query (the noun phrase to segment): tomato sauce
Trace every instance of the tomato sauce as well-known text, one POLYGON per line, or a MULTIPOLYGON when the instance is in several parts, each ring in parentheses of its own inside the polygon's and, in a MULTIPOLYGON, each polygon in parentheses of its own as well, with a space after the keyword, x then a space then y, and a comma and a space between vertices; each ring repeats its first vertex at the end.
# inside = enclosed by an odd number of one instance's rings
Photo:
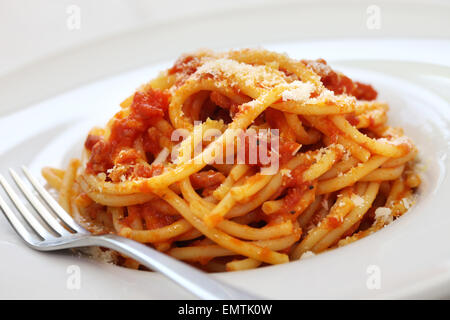
POLYGON ((196 72, 198 68, 201 64, 200 58, 196 56, 190 55, 184 55, 178 59, 172 67, 168 71, 168 75, 176 75, 176 79, 175 86, 181 86, 189 77, 189 76, 196 72))
POLYGON ((306 188, 302 187, 294 187, 288 189, 287 194, 283 199, 284 204, 285 208, 294 208, 295 206, 303 196, 303 195, 306 190, 306 188))
POLYGON ((152 203, 151 202, 140 205, 129 206, 127 212, 128 214, 126 218, 122 221, 130 227, 135 219, 142 219, 145 223, 145 228, 143 229, 150 230, 160 228, 170 225, 177 221, 181 217, 177 216, 169 215, 158 212, 152 207, 152 203))
POLYGON ((292 170, 291 171, 289 176, 284 176, 283 179, 283 186, 290 188, 291 188, 302 185, 304 183, 303 178, 303 173, 309 168, 311 164, 309 163, 305 163, 298 166, 292 170))
POLYGON ((331 216, 326 218, 326 228, 329 229, 334 229, 340 226, 343 222, 344 221, 340 220, 336 217, 331 216))
MULTIPOLYGON (((349 114, 345 116, 346 120, 353 126, 357 126, 359 124, 359 120, 358 117, 353 114, 349 114)), ((370 119, 372 119, 371 117, 370 119)))
POLYGON ((323 84, 326 88, 332 91, 336 94, 348 94, 353 96, 359 100, 366 100, 370 101, 376 99, 377 95, 377 91, 370 85, 357 82, 352 80, 346 76, 333 70, 330 66, 327 65, 326 61, 322 59, 319 59, 314 61, 308 60, 303 60, 302 62, 320 76, 323 84))
POLYGON ((196 72, 197 69, 200 65, 200 61, 198 57, 197 56, 189 55, 184 55, 180 57, 168 71, 169 74, 182 73, 186 73, 184 74, 190 75, 196 72))
POLYGON ((101 137, 97 135, 89 134, 86 140, 84 145, 86 149, 91 150, 92 150, 93 146, 102 139, 101 137))
POLYGON ((295 156, 295 152, 299 149, 300 145, 294 141, 288 140, 280 139, 279 148, 279 161, 280 165, 282 165, 286 163, 290 160, 295 156))
POLYGON ((146 153, 149 153, 155 156, 161 151, 160 139, 162 135, 162 134, 159 130, 154 127, 150 127, 147 131, 147 132, 148 133, 143 135, 143 148, 146 153))
POLYGON ((254 135, 247 134, 240 137, 239 138, 243 144, 244 149, 242 153, 238 152, 238 161, 241 161, 246 164, 260 167, 269 166, 274 162, 278 161, 279 165, 282 165, 286 163, 294 157, 296 152, 300 147, 301 145, 294 141, 280 137, 272 137, 273 131, 269 133, 267 131, 260 131, 254 135), (278 147, 272 145, 272 139, 278 139, 278 147))
MULTIPOLYGON (((116 114, 115 119, 111 127, 111 133, 109 138, 106 142, 102 137, 97 137, 89 135, 85 143, 85 147, 92 152, 86 167, 86 172, 95 174, 100 172, 104 172, 113 167, 114 163, 118 161, 121 163, 135 163, 138 156, 127 151, 123 154, 120 152, 125 149, 132 148, 135 140, 142 135, 157 121, 166 115, 169 103, 169 95, 159 90, 150 89, 146 92, 136 92, 131 105, 129 115, 124 110, 116 114)), ((147 147, 147 151, 154 151, 155 141, 147 141, 153 139, 148 135, 144 135, 144 148, 147 147)))
POLYGON ((137 150, 129 148, 120 151, 114 160, 115 164, 124 165, 134 165, 140 157, 140 155, 137 150))
POLYGON ((158 164, 147 165, 140 163, 141 164, 137 164, 134 168, 133 174, 137 177, 148 178, 159 175, 163 172, 164 168, 164 165, 160 163, 158 164))
POLYGON ((208 170, 210 171, 203 171, 195 173, 190 176, 190 181, 194 189, 201 189, 213 187, 217 187, 219 185, 225 180, 225 176, 221 173, 213 170, 208 170))

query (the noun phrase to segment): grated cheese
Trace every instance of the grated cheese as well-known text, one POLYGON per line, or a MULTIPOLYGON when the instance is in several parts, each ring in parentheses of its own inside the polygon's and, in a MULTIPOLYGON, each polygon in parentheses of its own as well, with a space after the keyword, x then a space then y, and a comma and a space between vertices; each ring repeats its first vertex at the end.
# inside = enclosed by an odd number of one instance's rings
POLYGON ((376 221, 382 221, 386 223, 389 223, 393 221, 393 218, 391 214, 392 210, 390 208, 384 207, 380 207, 375 210, 375 217, 376 221))
POLYGON ((300 259, 306 259, 312 257, 316 255, 314 252, 310 251, 307 251, 303 253, 300 259))
POLYGON ((365 201, 362 197, 356 194, 352 194, 351 199, 353 203, 354 203, 356 207, 360 207, 364 205, 365 201))
POLYGON ((220 58, 218 59, 206 59, 205 63, 198 68, 194 75, 198 78, 204 75, 211 75, 217 79, 230 79, 235 82, 243 81, 246 86, 269 88, 282 84, 287 84, 280 72, 273 69, 269 66, 261 65, 254 66, 249 64, 238 62, 234 60, 225 58, 220 58))
POLYGON ((290 100, 300 102, 305 102, 310 96, 314 89, 314 85, 312 83, 308 82, 303 82, 296 80, 289 84, 289 90, 284 91, 282 94, 282 101, 286 101, 290 100))

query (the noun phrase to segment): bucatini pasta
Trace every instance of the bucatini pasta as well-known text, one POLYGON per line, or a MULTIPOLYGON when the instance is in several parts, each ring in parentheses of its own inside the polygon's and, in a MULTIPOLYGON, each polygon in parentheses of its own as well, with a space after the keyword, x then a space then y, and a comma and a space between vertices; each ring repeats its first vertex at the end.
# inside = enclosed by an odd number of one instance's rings
MULTIPOLYGON (((66 170, 43 168, 42 173, 50 187, 58 190, 60 204, 81 224, 95 234, 114 233, 149 245, 174 257, 210 271, 232 271, 256 268, 264 265, 284 263, 347 244, 375 232, 408 210, 414 201, 414 193, 421 180, 413 168, 417 151, 411 140, 399 129, 386 125, 388 105, 377 100, 377 93, 371 86, 357 82, 334 70, 323 60, 309 61, 291 59, 286 55, 259 49, 245 49, 221 53, 202 51, 181 56, 170 69, 163 72, 121 103, 121 108, 104 128, 95 128, 88 134, 81 160, 73 159, 66 170)), ((126 257, 117 255, 117 263, 128 267, 139 268, 139 264, 126 257)))

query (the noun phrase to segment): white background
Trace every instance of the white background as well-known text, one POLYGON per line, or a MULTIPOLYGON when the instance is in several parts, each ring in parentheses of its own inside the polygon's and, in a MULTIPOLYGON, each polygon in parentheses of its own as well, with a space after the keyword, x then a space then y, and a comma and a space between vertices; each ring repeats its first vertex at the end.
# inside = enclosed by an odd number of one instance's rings
MULTIPOLYGON (((240 29, 239 44, 247 43, 256 44, 276 40, 292 40, 318 38, 329 38, 347 36, 371 37, 394 36, 450 38, 450 1, 441 0, 422 1, 322 1, 254 0, 228 0, 224 1, 206 0, 173 0, 165 1, 141 0, 0 0, 0 76, 5 74, 37 59, 81 45, 86 42, 95 41, 140 28, 146 28, 150 34, 153 28, 168 27, 171 22, 183 20, 214 20, 230 12, 248 15, 248 24, 245 29, 240 29), (366 10, 369 5, 378 5, 382 11, 382 27, 378 30, 370 30, 365 26, 366 10), (67 8, 74 4, 81 8, 81 29, 72 31, 67 28, 67 8), (253 17, 262 14, 260 7, 274 7, 273 13, 268 17, 266 26, 252 24, 253 17), (276 7, 293 5, 293 17, 277 14, 276 7), (330 19, 328 14, 336 6, 345 8, 348 13, 344 17, 340 14, 330 19), (433 13, 433 19, 428 19, 427 14, 432 5, 441 7, 440 14, 433 13), (267 26, 275 29, 285 28, 284 34, 275 35, 266 33, 267 26), (327 22, 320 18, 327 14, 327 22)), ((224 37, 223 43, 234 45, 225 34, 236 31, 232 18, 228 18, 230 30, 223 28, 211 21, 208 30, 203 30, 198 34, 203 37, 202 42, 204 46, 220 46, 221 42, 213 38, 224 37)), ((154 45, 168 45, 181 39, 166 38, 159 41, 154 45)), ((199 39, 192 39, 192 43, 197 46, 199 39)))

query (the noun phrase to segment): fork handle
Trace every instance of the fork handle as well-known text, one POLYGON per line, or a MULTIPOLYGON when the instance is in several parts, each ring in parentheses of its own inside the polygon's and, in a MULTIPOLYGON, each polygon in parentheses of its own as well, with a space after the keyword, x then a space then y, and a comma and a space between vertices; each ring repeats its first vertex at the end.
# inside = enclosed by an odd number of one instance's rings
POLYGON ((210 299, 217 300, 226 299, 249 300, 259 299, 258 297, 250 295, 238 289, 234 288, 219 281, 199 270, 145 245, 129 239, 115 235, 104 235, 86 238, 90 240, 90 245, 96 245, 109 248, 115 250, 132 258, 147 267, 155 271, 159 271, 179 285, 192 293, 202 299, 210 299))

